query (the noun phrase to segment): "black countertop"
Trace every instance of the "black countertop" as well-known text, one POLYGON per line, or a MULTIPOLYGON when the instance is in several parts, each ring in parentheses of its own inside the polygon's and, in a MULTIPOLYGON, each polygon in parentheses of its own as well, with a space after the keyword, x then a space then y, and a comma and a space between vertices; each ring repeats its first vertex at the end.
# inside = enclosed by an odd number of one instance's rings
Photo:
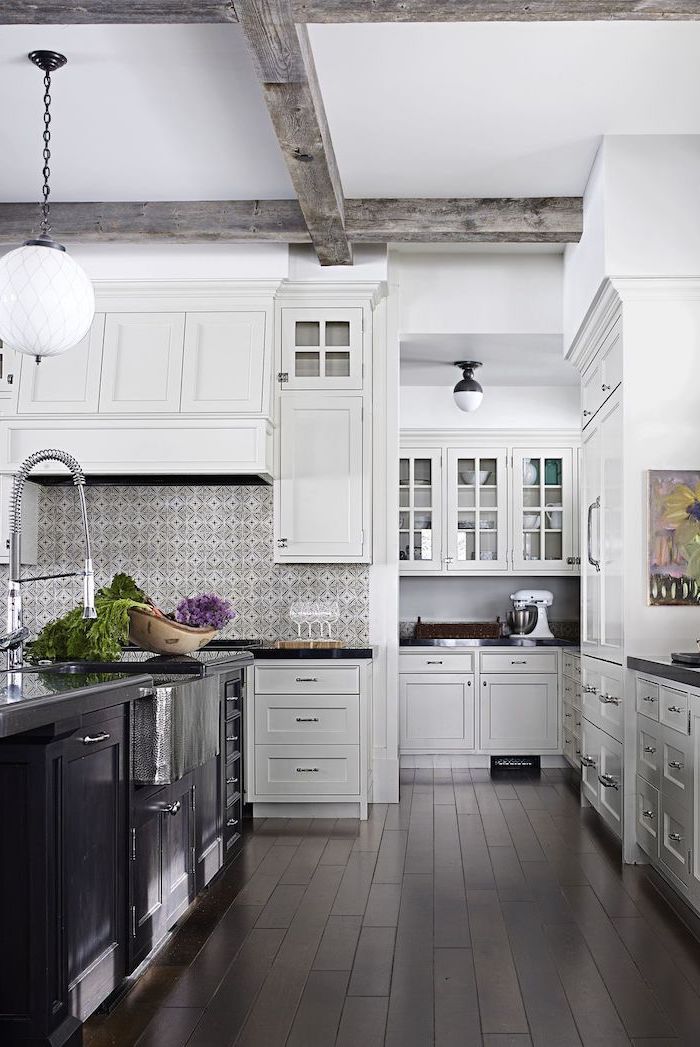
POLYGON ((373 648, 342 647, 334 648, 282 648, 261 646, 250 649, 255 661, 266 660, 319 660, 323 659, 356 660, 365 660, 373 658, 373 648))
POLYGON ((627 667, 633 670, 640 671, 664 679, 694 687, 700 687, 700 668, 694 668, 690 666, 672 662, 671 658, 667 656, 637 657, 629 656, 627 660, 627 667))
POLYGON ((532 638, 525 636, 511 636, 503 638, 478 638, 400 639, 400 647, 451 647, 455 648, 470 647, 542 647, 571 648, 578 649, 579 644, 574 642, 555 638, 532 638))

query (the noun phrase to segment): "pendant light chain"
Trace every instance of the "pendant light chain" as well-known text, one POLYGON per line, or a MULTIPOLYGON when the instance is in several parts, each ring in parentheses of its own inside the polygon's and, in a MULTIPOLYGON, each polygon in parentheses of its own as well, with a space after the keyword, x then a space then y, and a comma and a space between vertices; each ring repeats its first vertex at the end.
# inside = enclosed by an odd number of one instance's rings
POLYGON ((51 84, 50 72, 46 71, 44 77, 44 124, 43 139, 44 145, 42 153, 43 161, 43 201, 41 205, 41 229, 42 235, 48 236, 51 230, 49 197, 51 192, 49 183, 50 173, 49 161, 51 156, 50 147, 51 134, 50 130, 51 116, 50 112, 51 98, 50 92, 51 84))

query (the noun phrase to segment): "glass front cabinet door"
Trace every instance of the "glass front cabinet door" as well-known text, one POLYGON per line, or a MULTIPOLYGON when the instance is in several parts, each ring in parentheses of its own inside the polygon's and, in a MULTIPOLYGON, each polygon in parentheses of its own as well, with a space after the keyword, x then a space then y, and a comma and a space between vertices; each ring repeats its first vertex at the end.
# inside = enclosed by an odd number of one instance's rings
POLYGON ((514 450, 513 457, 513 565, 515 570, 535 569, 539 571, 550 570, 557 573, 568 570, 574 571, 573 453, 571 449, 546 450, 514 450))
POLYGON ((363 389, 363 309, 358 307, 336 308, 294 308, 284 307, 282 311, 281 352, 281 390, 306 389, 363 389))
POLYGON ((507 472, 507 451, 480 451, 472 449, 448 448, 447 453, 447 545, 446 566, 449 572, 474 572, 504 571, 508 569, 507 472))
POLYGON ((404 574, 440 570, 442 565, 441 538, 441 451, 433 449, 405 449, 400 456, 399 485, 399 549, 400 571, 404 574))

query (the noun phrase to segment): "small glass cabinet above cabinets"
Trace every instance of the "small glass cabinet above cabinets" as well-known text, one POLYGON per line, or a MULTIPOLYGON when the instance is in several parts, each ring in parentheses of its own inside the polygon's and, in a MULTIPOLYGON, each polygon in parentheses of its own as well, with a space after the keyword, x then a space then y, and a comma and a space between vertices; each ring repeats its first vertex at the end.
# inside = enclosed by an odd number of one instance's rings
POLYGON ((514 450, 513 455, 513 563, 516 570, 525 570, 529 568, 564 570, 573 566, 573 533, 574 521, 572 499, 573 452, 570 448, 549 450, 514 450))
POLYGON ((286 308, 282 309, 282 338, 280 381, 282 391, 289 389, 361 389, 363 384, 362 363, 363 334, 362 330, 363 312, 361 308, 286 308))
POLYGON ((507 518, 507 456, 505 451, 481 451, 472 449, 448 448, 447 453, 447 551, 446 566, 449 571, 495 571, 506 570, 508 565, 507 518))
POLYGON ((400 457, 399 474, 399 558, 402 574, 441 570, 441 451, 433 449, 405 449, 400 457))

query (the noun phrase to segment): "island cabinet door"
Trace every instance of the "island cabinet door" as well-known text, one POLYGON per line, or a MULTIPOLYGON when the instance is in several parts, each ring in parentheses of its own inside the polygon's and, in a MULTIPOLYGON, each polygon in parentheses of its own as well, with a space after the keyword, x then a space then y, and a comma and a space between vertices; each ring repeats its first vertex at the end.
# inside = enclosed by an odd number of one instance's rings
POLYGON ((192 773, 169 787, 169 796, 164 816, 167 828, 166 846, 167 852, 167 924, 170 928, 182 915, 195 895, 195 858, 194 839, 195 790, 192 773))
POLYGON ((124 843, 126 838, 127 783, 125 714, 120 707, 119 714, 108 717, 103 713, 92 722, 88 721, 65 741, 62 763, 62 791, 64 898, 64 929, 68 984, 72 1012, 82 1021, 119 985, 126 972, 126 856, 124 843))
POLYGON ((165 812, 169 802, 169 787, 136 786, 132 794, 129 857, 130 874, 129 925, 130 949, 130 969, 135 969, 167 933, 167 854, 166 845, 167 829, 165 812))
POLYGON ((221 815, 222 804, 221 759, 215 756, 195 770, 194 794, 195 808, 194 826, 195 840, 195 885, 197 892, 208 884, 221 867, 222 861, 222 838, 221 815))
POLYGON ((481 748, 486 751, 505 752, 542 752, 558 749, 558 678, 556 674, 503 673, 482 675, 480 684, 481 748))

